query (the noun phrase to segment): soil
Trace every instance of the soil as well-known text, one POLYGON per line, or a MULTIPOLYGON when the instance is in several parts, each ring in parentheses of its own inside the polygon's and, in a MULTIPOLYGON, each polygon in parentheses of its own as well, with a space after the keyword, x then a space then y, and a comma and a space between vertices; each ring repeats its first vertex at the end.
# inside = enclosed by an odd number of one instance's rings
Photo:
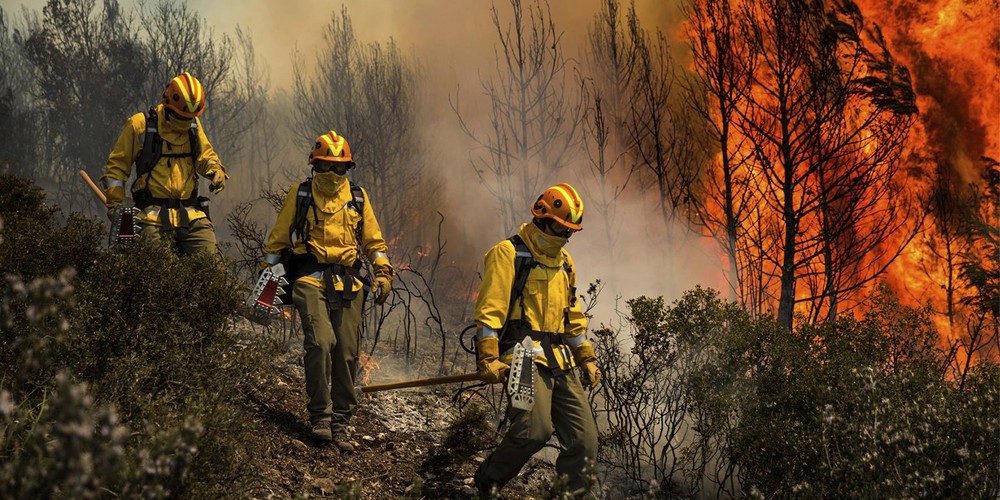
MULTIPOLYGON (((315 442, 309 438, 305 400, 301 337, 286 341, 284 355, 274 360, 279 378, 267 387, 261 387, 253 399, 258 408, 261 441, 253 446, 258 456, 251 458, 257 477, 247 478, 240 496, 248 494, 255 498, 345 498, 477 498, 471 477, 489 450, 460 454, 446 448, 443 443, 459 411, 452 398, 458 385, 406 389, 365 394, 348 430, 356 450, 345 453, 333 445, 315 442)), ((521 475, 504 488, 500 498, 529 498, 552 473, 552 466, 534 458, 524 468, 521 475)), ((378 383, 410 378, 394 374, 400 370, 383 368, 384 373, 377 374, 378 383)), ((393 364, 390 357, 380 360, 383 367, 393 364)))

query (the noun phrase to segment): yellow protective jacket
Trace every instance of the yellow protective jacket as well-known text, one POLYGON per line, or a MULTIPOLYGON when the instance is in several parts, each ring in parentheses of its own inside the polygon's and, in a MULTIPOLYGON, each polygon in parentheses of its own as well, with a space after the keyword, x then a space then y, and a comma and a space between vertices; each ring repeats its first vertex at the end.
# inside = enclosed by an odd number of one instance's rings
MULTIPOLYGON (((307 242, 291 240, 296 207, 298 185, 291 186, 264 249, 267 262, 273 264, 278 262, 282 250, 290 248, 297 254, 307 253, 306 244, 321 264, 338 264, 351 267, 358 258, 356 230, 358 223, 363 220, 363 233, 360 247, 372 263, 375 276, 383 276, 392 279, 395 273, 387 255, 387 248, 366 191, 362 189, 364 198, 363 213, 359 214, 353 207, 348 205, 353 199, 349 183, 345 177, 329 172, 314 175, 312 183, 313 202, 316 209, 315 213, 310 208, 307 218, 309 225, 309 238, 307 242)), ((319 288, 323 288, 322 280, 318 277, 304 276, 298 279, 319 288)), ((355 278, 352 290, 358 290, 363 285, 355 278)), ((344 290, 343 283, 336 282, 335 290, 344 290)))
MULTIPOLYGON (((590 344, 585 335, 587 320, 578 301, 571 294, 576 285, 575 269, 570 253, 563 248, 567 240, 546 234, 532 223, 522 225, 518 233, 539 265, 530 270, 522 293, 523 301, 517 300, 511 311, 509 302, 515 275, 515 248, 511 240, 503 240, 486 253, 482 281, 474 313, 479 339, 498 335, 506 321, 520 319, 527 322, 531 329, 565 336, 565 345, 553 345, 553 353, 560 368, 566 370, 576 365, 572 353, 582 346, 590 344), (568 263, 570 272, 564 268, 563 263, 568 263), (510 318, 506 318, 510 309, 510 318)), ((535 341, 535 362, 547 366, 551 366, 543 351, 539 341, 535 341)), ((501 357, 503 362, 510 363, 512 349, 508 349, 501 357)))
MULTIPOLYGON (((133 193, 148 186, 152 197, 184 200, 191 197, 197 184, 196 173, 206 176, 210 172, 219 169, 226 171, 206 136, 201 121, 195 118, 200 146, 200 155, 195 165, 189 156, 177 157, 161 157, 148 176, 137 178, 132 188, 133 193)), ((125 186, 132 172, 133 165, 139 157, 144 143, 146 128, 146 112, 140 112, 130 117, 123 128, 115 145, 109 156, 102 179, 106 188, 105 192, 110 204, 123 201, 125 186)), ((157 130, 163 141, 163 153, 183 154, 191 152, 188 136, 189 122, 185 124, 174 120, 168 120, 164 112, 164 107, 161 103, 155 108, 158 119, 157 130)), ((138 215, 142 224, 159 225, 160 206, 151 205, 138 215)), ((205 217, 205 212, 192 207, 183 207, 191 221, 205 217)), ((178 209, 170 209, 169 219, 172 225, 179 225, 178 209)))

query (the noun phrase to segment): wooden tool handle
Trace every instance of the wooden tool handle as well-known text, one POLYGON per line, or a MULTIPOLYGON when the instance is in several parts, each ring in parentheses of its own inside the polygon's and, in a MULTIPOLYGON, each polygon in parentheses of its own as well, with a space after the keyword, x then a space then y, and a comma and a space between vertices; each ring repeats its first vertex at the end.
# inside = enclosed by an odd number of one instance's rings
POLYGON ((81 176, 86 182, 89 186, 100 199, 102 203, 107 204, 107 200, 105 195, 92 180, 89 176, 82 168, 79 172, 81 176))
POLYGON ((467 373, 465 374, 419 379, 391 383, 370 385, 361 387, 361 392, 366 393, 405 388, 426 386, 479 380, 479 373, 467 373))

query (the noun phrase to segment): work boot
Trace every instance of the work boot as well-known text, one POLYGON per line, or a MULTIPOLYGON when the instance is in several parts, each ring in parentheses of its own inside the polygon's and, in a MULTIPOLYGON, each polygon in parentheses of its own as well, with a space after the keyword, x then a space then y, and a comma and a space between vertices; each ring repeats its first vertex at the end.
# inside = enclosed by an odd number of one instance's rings
POLYGON ((332 433, 332 441, 337 447, 340 451, 345 452, 353 452, 355 449, 354 445, 350 442, 349 438, 346 432, 342 430, 338 430, 333 432, 332 433))
POLYGON ((324 421, 322 422, 313 423, 310 433, 310 437, 314 440, 327 443, 333 441, 333 436, 331 431, 329 422, 324 421))
POLYGON ((477 470, 473 477, 474 483, 478 493, 478 499, 487 500, 497 498, 499 491, 497 483, 488 480, 482 477, 482 470, 480 466, 477 470))

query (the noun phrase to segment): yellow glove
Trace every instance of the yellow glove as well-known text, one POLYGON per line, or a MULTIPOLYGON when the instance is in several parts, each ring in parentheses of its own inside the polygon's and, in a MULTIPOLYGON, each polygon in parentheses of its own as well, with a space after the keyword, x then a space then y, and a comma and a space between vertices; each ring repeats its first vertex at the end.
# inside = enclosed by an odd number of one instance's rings
POLYGON ((118 216, 118 210, 124 199, 125 194, 124 192, 124 188, 120 186, 113 186, 106 189, 104 192, 106 200, 105 204, 107 209, 107 215, 110 221, 114 222, 118 216))
POLYGON ((478 373, 481 381, 491 384, 501 383, 506 379, 509 369, 509 365, 499 360, 499 352, 498 339, 495 337, 489 337, 478 340, 478 373))
POLYGON ((225 182, 229 177, 225 172, 220 165, 216 164, 213 168, 206 172, 205 177, 211 179, 209 188, 212 193, 217 194, 223 190, 225 186, 225 182))
POLYGON ((584 377, 582 384, 585 388, 596 388, 600 383, 602 374, 595 361, 588 361, 581 364, 582 365, 584 377))
POLYGON ((602 374, 596 363, 596 354, 591 344, 585 341, 583 344, 573 349, 572 353, 577 364, 580 365, 583 371, 583 378, 582 383, 585 388, 595 388, 599 385, 602 374))
POLYGON ((375 303, 381 305, 385 303, 391 292, 391 282, 390 278, 383 276, 379 276, 375 278, 372 291, 375 296, 375 303))

